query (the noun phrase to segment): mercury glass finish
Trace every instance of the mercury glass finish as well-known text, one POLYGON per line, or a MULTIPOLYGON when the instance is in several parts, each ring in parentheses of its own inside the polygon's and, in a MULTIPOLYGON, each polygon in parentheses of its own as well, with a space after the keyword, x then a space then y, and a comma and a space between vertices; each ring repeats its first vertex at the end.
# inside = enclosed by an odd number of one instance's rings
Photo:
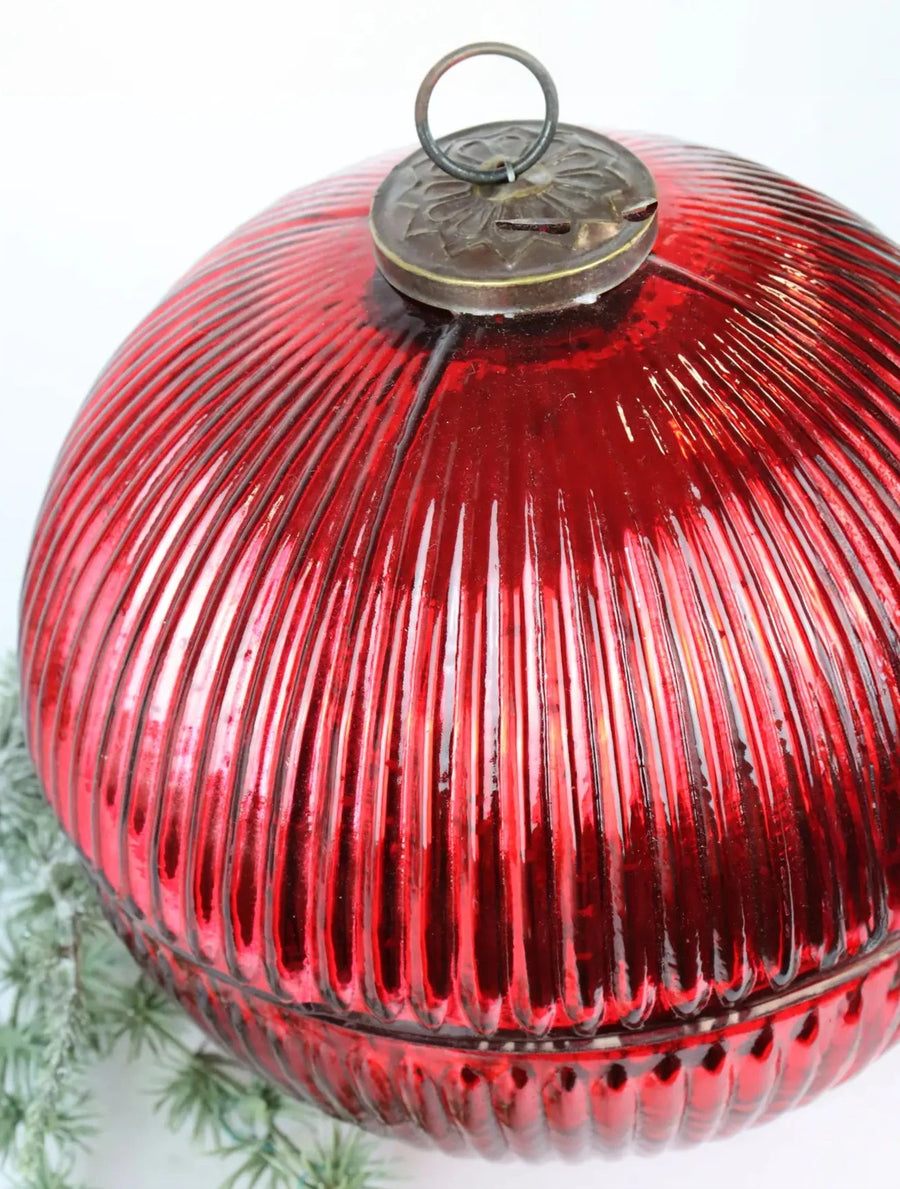
POLYGON ((900 345, 900 255, 874 229, 836 204, 750 162, 671 140, 623 137, 657 180, 657 245, 637 274, 589 307, 516 319, 457 316, 404 299, 376 271, 367 221, 373 192, 396 159, 382 160, 287 196, 205 256, 128 339, 91 392, 63 448, 37 528, 22 599, 22 699, 31 746, 46 792, 133 951, 213 1034, 269 1076, 346 1119, 480 1153, 646 1149, 728 1133, 800 1102, 864 1065, 895 1038, 900 1022, 900 345))

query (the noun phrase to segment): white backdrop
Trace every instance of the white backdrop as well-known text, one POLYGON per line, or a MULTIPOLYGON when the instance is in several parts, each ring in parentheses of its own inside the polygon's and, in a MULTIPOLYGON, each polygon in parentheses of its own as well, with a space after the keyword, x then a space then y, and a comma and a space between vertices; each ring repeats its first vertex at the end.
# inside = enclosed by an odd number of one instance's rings
MULTIPOLYGON (((109 0, 0 0, 0 567, 0 649, 14 644, 18 590, 28 539, 55 453, 90 383, 122 338, 190 263, 230 229, 287 190, 388 147, 412 142, 412 101, 420 78, 433 61, 458 44, 486 38, 512 41, 540 56, 558 80, 562 120, 616 128, 643 128, 732 149, 828 192, 900 240, 900 5, 894 0, 640 0, 630 8, 591 0, 292 0, 155 0, 151 5, 109 0)), ((846 1186, 864 1177, 892 1182, 900 1162, 900 1055, 898 1050, 861 1077, 796 1114, 722 1144, 611 1165, 491 1167, 385 1145, 410 1181, 440 1189, 465 1179, 475 1189, 502 1179, 525 1189, 554 1185, 562 1174, 573 1189, 615 1178, 633 1189, 645 1186, 846 1186)), ((103 1072, 108 1124, 84 1175, 99 1189, 214 1189, 218 1172, 165 1132, 124 1069, 103 1072)), ((432 109, 436 133, 507 115, 539 115, 540 97, 532 80, 512 63, 484 58, 464 65, 441 83, 432 109)))

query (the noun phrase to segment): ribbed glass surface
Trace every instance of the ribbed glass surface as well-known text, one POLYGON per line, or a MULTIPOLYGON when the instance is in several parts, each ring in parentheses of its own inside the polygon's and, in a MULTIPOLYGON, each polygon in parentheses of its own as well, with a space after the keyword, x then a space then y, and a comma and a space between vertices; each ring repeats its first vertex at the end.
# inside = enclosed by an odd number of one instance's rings
POLYGON ((90 395, 63 449, 38 526, 25 584, 21 640, 24 700, 34 755, 49 798, 93 869, 129 941, 208 1024, 293 1087, 363 1121, 426 1129, 442 1142, 532 1150, 569 1134, 546 1095, 620 1094, 616 1118, 582 1127, 575 1147, 698 1138, 781 1108, 851 1070, 890 1041, 897 1027, 900 932, 900 254, 870 227, 837 205, 759 167, 718 152, 648 138, 627 138, 658 181, 660 231, 653 255, 633 278, 591 307, 522 320, 461 318, 408 303, 377 276, 366 222, 371 198, 387 160, 288 196, 203 258, 126 342, 90 395), (641 1078, 681 1085, 688 1060, 723 1082, 658 1107, 663 1136, 640 1136, 641 1078), (352 1050, 375 1062, 390 1109, 337 1092, 352 1050), (491 1142, 452 1105, 448 1083, 485 1091, 491 1142), (415 1066, 434 1091, 427 1110, 410 1106, 415 1066), (848 1029, 819 1031, 817 996, 848 1029), (308 1064, 334 1051, 330 1072, 309 1074, 308 1064))

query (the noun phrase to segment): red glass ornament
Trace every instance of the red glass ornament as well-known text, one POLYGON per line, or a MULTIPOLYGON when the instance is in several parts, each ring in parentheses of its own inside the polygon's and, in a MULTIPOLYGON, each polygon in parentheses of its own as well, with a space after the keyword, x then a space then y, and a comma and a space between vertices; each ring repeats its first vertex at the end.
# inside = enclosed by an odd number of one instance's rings
POLYGON ((657 178, 660 228, 654 253, 632 278, 588 307, 513 320, 455 316, 405 300, 376 272, 367 221, 373 191, 392 162, 381 162, 289 195, 200 261, 125 343, 86 402, 62 452, 38 525, 24 590, 21 649, 24 708, 33 755, 51 803, 91 869, 127 944, 212 1034, 273 1079, 348 1120, 479 1152, 648 1148, 728 1133, 804 1100, 862 1066, 892 1042, 900 1025, 900 641, 900 255, 847 210, 769 171, 723 153, 645 137, 626 140, 657 178))

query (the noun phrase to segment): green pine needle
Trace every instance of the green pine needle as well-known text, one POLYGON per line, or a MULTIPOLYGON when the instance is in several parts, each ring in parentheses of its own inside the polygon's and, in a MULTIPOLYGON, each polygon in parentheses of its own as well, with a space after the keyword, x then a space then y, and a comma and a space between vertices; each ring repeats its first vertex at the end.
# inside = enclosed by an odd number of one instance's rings
POLYGON ((227 1119, 236 1110, 242 1091, 220 1076, 228 1067, 227 1059, 215 1052, 202 1050, 194 1053, 188 1053, 159 1091, 157 1109, 165 1109, 168 1125, 174 1129, 189 1127, 194 1138, 216 1148, 222 1144, 227 1128, 227 1119))
POLYGON ((385 1166, 373 1158, 372 1142, 358 1132, 349 1134, 334 1127, 329 1141, 318 1140, 307 1157, 307 1171, 305 1175, 305 1183, 308 1189, 367 1189, 373 1182, 372 1178, 385 1173, 385 1166))
POLYGON ((0 1161, 5 1161, 17 1189, 84 1189, 76 1178, 78 1158, 100 1127, 99 1111, 90 1090, 90 1074, 97 1064, 119 1049, 129 1061, 148 1052, 162 1070, 156 1104, 171 1129, 185 1129, 209 1152, 229 1159, 234 1170, 219 1183, 222 1189, 377 1189, 387 1183, 387 1170, 360 1131, 337 1125, 324 1127, 318 1116, 247 1071, 236 1060, 210 1047, 174 1003, 136 967, 105 921, 97 898, 76 853, 60 829, 44 797, 29 756, 20 718, 14 665, 10 660, 0 671, 0 955, 0 1161))

